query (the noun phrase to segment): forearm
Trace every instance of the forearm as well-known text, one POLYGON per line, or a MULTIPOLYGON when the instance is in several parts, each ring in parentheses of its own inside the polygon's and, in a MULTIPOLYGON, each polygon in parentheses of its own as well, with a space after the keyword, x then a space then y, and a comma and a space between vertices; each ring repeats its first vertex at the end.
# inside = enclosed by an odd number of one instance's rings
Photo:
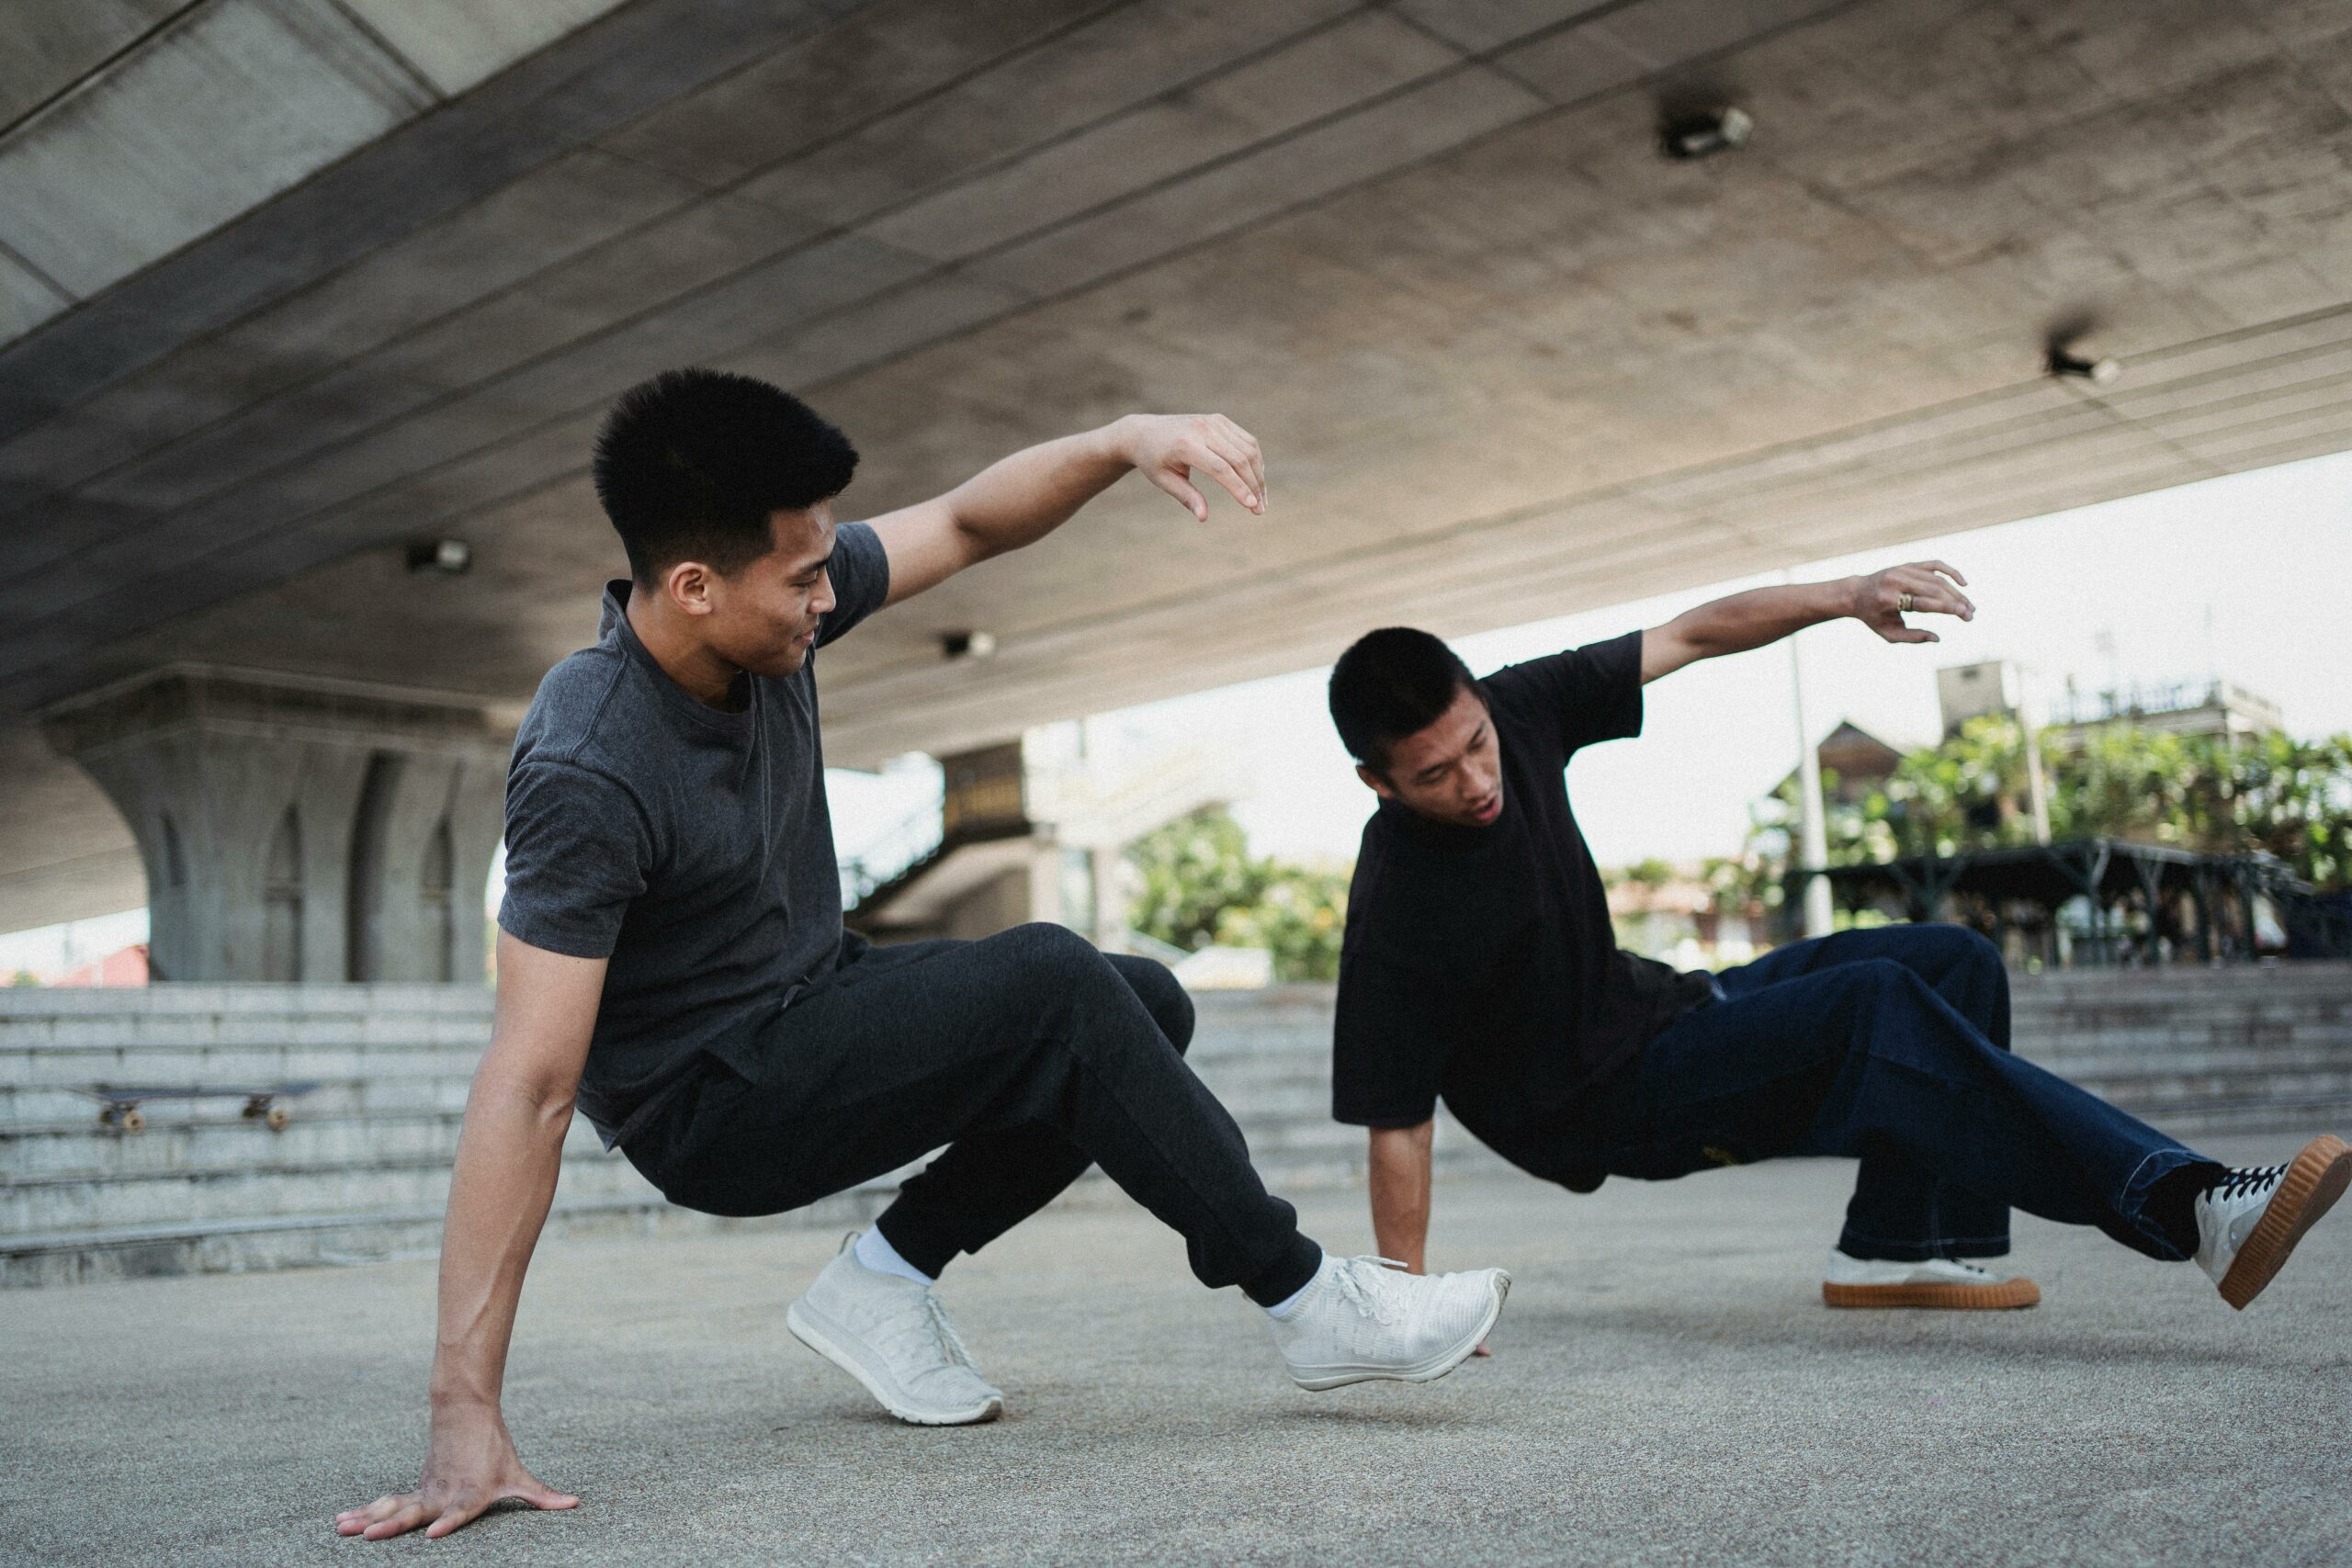
POLYGON ((468 1105, 453 1174, 442 1250, 437 1340, 430 1389, 436 1411, 463 1407, 496 1407, 524 1277, 551 1204, 571 1115, 569 1100, 556 1102, 508 1078, 478 1076, 468 1105))
POLYGON ((1426 1242, 1430 1209, 1432 1122, 1408 1129, 1373 1129, 1370 1134, 1369 1186, 1373 1224, 1379 1255, 1405 1264, 1413 1273, 1424 1272, 1426 1242))
POLYGON ((1748 591, 1697 605, 1662 628, 1685 643, 1695 657, 1710 658, 1748 650, 1772 643, 1804 628, 1852 614, 1858 579, 1849 578, 1832 581, 1768 587, 1748 591))
POLYGON ((949 492, 944 500, 973 559, 984 558, 1030 545, 1059 526, 1133 467, 1122 442, 1120 423, 1023 448, 998 461, 949 492))

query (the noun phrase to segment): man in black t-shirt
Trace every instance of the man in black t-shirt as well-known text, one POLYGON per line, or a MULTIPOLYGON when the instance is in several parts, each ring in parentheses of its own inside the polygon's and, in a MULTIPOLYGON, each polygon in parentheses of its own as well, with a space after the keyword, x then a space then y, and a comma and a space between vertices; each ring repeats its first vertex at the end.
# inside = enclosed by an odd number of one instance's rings
POLYGON ((2009 1207, 2099 1229, 2152 1258, 2198 1260, 2234 1307, 2264 1288, 2306 1229, 2352 1181, 2352 1153, 2336 1138, 2315 1139, 2287 1165, 2230 1171, 2010 1053, 2007 976, 1994 946, 1959 925, 1904 925, 1798 942, 1721 975, 1683 974, 1616 948, 1602 886, 1565 790, 1565 768, 1582 746, 1639 734, 1645 685, 1696 660, 1760 647, 1815 623, 1851 615, 1894 643, 1937 640, 1903 618, 1913 610, 1973 618, 1960 574, 1928 561, 1837 582, 1764 589, 1702 604, 1667 625, 1475 677, 1440 639, 1407 627, 1371 632, 1340 657, 1329 681, 1332 718, 1380 806, 1363 831, 1343 942, 1334 1033, 1334 1116, 1370 1129, 1371 1206, 1382 1253, 1420 1269, 1430 1213, 1431 1115, 1441 1097, 1467 1129, 1521 1168, 1587 1193, 1612 1174, 1657 1180, 1789 1154, 1859 1156, 1858 1184, 1823 1287, 1831 1306, 2000 1308, 2034 1305, 2039 1289, 1963 1260, 2007 1253, 2009 1207))

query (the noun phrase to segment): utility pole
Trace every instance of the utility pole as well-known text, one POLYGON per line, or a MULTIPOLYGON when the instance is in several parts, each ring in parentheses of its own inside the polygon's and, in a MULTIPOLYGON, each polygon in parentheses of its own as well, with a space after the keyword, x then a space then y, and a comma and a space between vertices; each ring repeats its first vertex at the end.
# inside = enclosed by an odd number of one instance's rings
MULTIPOLYGON (((1800 632, 1788 637, 1791 662, 1792 709, 1797 738, 1800 821, 1799 868, 1815 873, 1826 865, 1825 815, 1819 761, 1804 715, 1800 632)), ((1806 938, 1827 936, 1834 927, 1831 891, 1826 876, 1815 874, 1805 878, 1803 907, 1803 931, 1806 938)))
POLYGON ((2035 842, 2045 847, 2052 841, 2047 784, 2038 734, 2038 715, 2027 689, 2028 674, 2020 669, 2017 718, 2021 731, 2028 782, 2029 810, 2035 842))

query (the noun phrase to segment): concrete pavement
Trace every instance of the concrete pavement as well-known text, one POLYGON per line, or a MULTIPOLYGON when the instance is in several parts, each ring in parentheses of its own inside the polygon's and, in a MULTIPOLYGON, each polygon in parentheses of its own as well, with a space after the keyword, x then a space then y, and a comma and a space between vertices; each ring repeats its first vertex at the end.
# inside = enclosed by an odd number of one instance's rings
MULTIPOLYGON (((1850 1178, 1842 1162, 1789 1162, 1654 1187, 1618 1181, 1585 1200, 1526 1180, 1478 1178, 1440 1187, 1436 1264, 1508 1263, 1517 1281, 1490 1359, 1427 1388, 1374 1385, 1308 1396, 1284 1382, 1253 1308, 1192 1285, 1175 1239, 1125 1203, 1048 1213, 953 1272, 944 1292, 984 1369, 1008 1391, 1009 1417, 986 1428, 912 1430, 882 1417, 850 1382, 785 1336, 781 1310, 834 1245, 808 1233, 551 1243, 533 1272, 509 1380, 508 1415, 528 1464, 585 1501, 570 1515, 500 1514, 442 1543, 339 1541, 332 1514, 415 1475, 435 1270, 425 1262, 17 1292, 0 1298, 0 1562, 238 1563, 442 1560, 498 1564, 1125 1562, 2149 1563, 2339 1562, 2352 1530, 2346 1443, 2352 1356, 2352 1213, 2324 1225, 2253 1311, 2233 1314, 2190 1268, 2153 1265, 2092 1234, 2020 1219, 2017 1264, 2045 1288, 2040 1310, 1984 1315, 1832 1314, 1817 1303, 1818 1270, 1850 1178)), ((1309 1197, 1309 1227, 1336 1248, 1369 1247, 1359 1194, 1309 1197)), ((2281 1158, 2297 1138, 2216 1139, 2217 1158, 2281 1158)))

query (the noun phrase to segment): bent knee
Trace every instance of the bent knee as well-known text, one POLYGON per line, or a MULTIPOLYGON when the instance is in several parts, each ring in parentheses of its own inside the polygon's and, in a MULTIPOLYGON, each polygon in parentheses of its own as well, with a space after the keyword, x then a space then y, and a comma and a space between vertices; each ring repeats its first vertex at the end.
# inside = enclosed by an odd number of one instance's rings
POLYGON ((1182 1055, 1193 1038, 1196 1018, 1194 1005, 1188 992, 1167 966, 1155 960, 1136 955, 1118 954, 1111 958, 1112 964, 1142 1002, 1163 1034, 1182 1055))
POLYGON ((1013 969, 1046 979, 1069 979, 1105 970, 1104 957, 1083 937, 1069 928, 1050 922, 1029 922, 1001 932, 986 941, 1001 948, 1003 960, 1013 969))
POLYGON ((1915 925, 1908 930, 1908 940, 1923 953, 1932 954, 1949 964, 1999 965, 2002 961, 1998 947, 1983 934, 1970 927, 1955 923, 1932 922, 1915 925))

